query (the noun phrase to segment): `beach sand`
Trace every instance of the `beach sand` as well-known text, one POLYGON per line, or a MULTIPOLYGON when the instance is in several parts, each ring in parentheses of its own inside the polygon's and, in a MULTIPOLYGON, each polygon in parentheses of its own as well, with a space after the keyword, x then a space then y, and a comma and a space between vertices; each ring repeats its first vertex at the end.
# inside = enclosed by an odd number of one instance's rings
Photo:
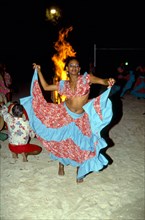
MULTIPOLYGON (((8 140, 1 141, 0 157, 1 169, 0 191, 1 195, 0 212, 1 220, 108 220, 145 220, 145 131, 145 115, 142 114, 145 112, 145 100, 136 98, 128 93, 122 101, 122 106, 123 114, 119 122, 110 130, 109 135, 115 145, 108 148, 106 153, 112 159, 112 163, 105 169, 97 173, 92 173, 86 176, 83 183, 79 184, 76 183, 76 168, 69 166, 65 167, 65 176, 62 177, 58 175, 58 162, 50 160, 48 152, 43 148, 41 155, 31 156, 28 157, 28 162, 22 162, 22 158, 20 154, 18 160, 13 159, 8 148, 8 140)), ((29 94, 29 89, 25 94, 19 93, 14 95, 13 100, 18 99, 29 94)), ((30 141, 42 146, 38 140, 35 138, 30 141)), ((2 131, 7 133, 7 129, 2 131)), ((24 91, 22 87, 20 91, 24 91)))

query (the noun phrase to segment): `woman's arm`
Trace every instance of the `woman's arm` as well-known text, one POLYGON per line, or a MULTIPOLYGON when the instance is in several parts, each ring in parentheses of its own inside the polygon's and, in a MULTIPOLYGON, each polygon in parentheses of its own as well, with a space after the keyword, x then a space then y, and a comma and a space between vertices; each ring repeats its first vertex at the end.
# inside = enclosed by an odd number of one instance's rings
POLYGON ((57 87, 57 85, 53 84, 49 85, 44 78, 42 73, 41 70, 41 66, 36 64, 37 63, 33 63, 33 69, 36 69, 37 70, 40 81, 40 82, 42 86, 45 91, 54 91, 58 90, 57 87))
POLYGON ((113 78, 108 78, 104 79, 97 77, 92 74, 90 74, 90 82, 94 84, 98 84, 103 85, 110 87, 112 87, 114 85, 115 81, 115 79, 113 78))

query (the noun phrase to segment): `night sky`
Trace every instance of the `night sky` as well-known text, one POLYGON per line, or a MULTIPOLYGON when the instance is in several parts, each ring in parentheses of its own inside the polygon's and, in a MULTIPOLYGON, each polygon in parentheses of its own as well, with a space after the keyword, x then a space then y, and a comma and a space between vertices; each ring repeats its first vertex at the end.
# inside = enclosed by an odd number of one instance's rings
POLYGON ((144 29, 145 25, 144 20, 144 10, 143 1, 137 0, 139 1, 109 1, 103 0, 99 1, 91 0, 81 0, 65 1, 59 0, 55 1, 43 0, 27 0, 23 1, 13 0, 0 0, 0 19, 1 25, 0 55, 0 59, 9 64, 13 71, 25 74, 31 74, 31 64, 35 61, 46 65, 46 67, 51 68, 51 58, 54 53, 54 43, 58 38, 58 32, 63 28, 73 27, 73 31, 69 33, 67 40, 72 45, 85 69, 88 62, 93 59, 93 47, 95 43, 98 49, 97 52, 97 61, 102 66, 104 61, 104 67, 109 68, 110 63, 117 65, 119 59, 126 58, 131 54, 134 60, 138 63, 143 61, 144 51, 144 44, 145 34, 144 29), (56 24, 48 21, 45 15, 46 9, 53 5, 59 8, 61 12, 61 17, 56 24), (120 50, 116 49, 118 48, 123 48, 120 50), (119 57, 118 61, 115 57, 119 57))

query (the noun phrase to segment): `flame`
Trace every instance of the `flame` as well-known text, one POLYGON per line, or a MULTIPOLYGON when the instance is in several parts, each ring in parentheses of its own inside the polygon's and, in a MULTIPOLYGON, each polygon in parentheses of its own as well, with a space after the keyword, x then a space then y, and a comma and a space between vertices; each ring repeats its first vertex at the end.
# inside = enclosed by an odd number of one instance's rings
MULTIPOLYGON (((68 33, 73 30, 73 28, 72 26, 66 29, 61 29, 59 32, 59 37, 57 43, 56 41, 54 47, 57 52, 57 53, 53 55, 52 60, 54 62, 55 70, 54 82, 55 84, 60 80, 64 80, 68 79, 66 71, 64 70, 65 64, 65 59, 70 56, 76 56, 76 53, 70 44, 70 43, 64 39, 68 37, 68 33)), ((59 97, 57 92, 54 92, 54 99, 56 99, 52 101, 56 102, 60 102, 65 100, 65 97, 59 97)))

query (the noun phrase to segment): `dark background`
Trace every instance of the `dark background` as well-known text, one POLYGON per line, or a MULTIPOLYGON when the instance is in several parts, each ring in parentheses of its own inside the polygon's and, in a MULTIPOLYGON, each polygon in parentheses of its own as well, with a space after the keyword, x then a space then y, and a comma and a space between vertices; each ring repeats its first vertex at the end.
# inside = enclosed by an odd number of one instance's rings
POLYGON ((82 72, 86 70, 90 61, 93 61, 94 53, 94 44, 96 44, 96 68, 97 72, 115 72, 116 68, 120 62, 127 60, 132 67, 134 67, 144 62, 144 44, 145 34, 144 29, 145 25, 144 14, 144 2, 139 0, 137 1, 108 1, 82 0, 64 1, 60 0, 56 1, 42 0, 25 0, 18 1, 4 0, 0 0, 0 25, 1 29, 0 36, 0 60, 6 63, 15 81, 31 79, 33 72, 32 67, 32 63, 35 62, 41 63, 45 71, 51 75, 53 75, 51 56, 52 57, 55 52, 54 45, 58 38, 58 32, 63 28, 73 27, 73 29, 68 35, 67 41, 71 44, 80 60, 82 68, 82 72), (46 9, 53 5, 57 7, 61 10, 61 17, 56 25, 55 24, 47 20, 45 15, 46 9))

